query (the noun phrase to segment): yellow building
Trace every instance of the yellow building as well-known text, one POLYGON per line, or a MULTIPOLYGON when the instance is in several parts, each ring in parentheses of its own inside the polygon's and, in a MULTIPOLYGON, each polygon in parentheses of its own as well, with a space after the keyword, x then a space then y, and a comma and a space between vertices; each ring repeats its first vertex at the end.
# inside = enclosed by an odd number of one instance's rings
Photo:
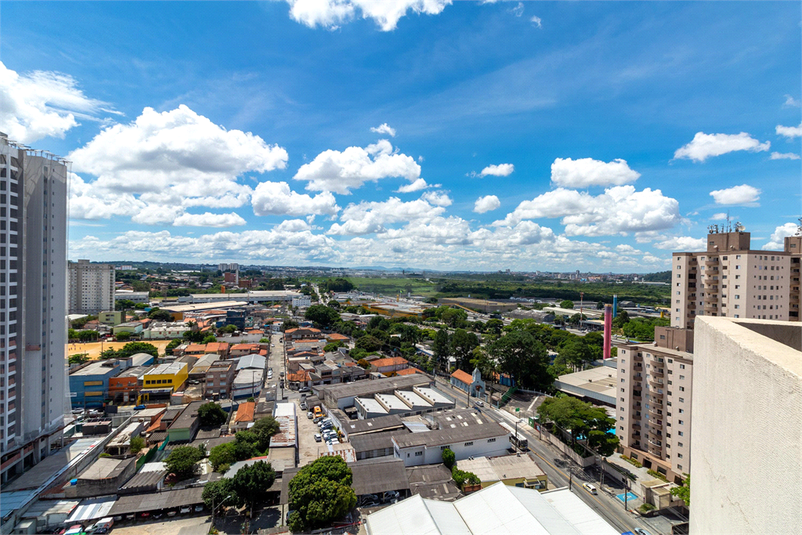
POLYGON ((149 390, 163 390, 170 388, 172 393, 180 388, 188 379, 188 364, 184 362, 172 362, 174 363, 162 364, 157 366, 143 375, 143 392, 149 390))

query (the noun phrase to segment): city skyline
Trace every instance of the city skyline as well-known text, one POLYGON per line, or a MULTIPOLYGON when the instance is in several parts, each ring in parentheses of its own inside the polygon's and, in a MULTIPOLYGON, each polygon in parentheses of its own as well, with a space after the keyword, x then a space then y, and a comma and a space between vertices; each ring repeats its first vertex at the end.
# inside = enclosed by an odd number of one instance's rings
POLYGON ((433 270, 647 272, 670 270, 672 252, 704 250, 708 225, 742 221, 757 249, 782 249, 782 238, 796 232, 800 208, 800 40, 798 7, 790 3, 742 3, 730 5, 463 3, 405 1, 392 4, 344 1, 319 3, 314 11, 306 3, 148 4, 4 4, 0 88, 4 108, 0 128, 12 139, 71 159, 69 259, 181 261, 196 263, 239 262, 244 264, 407 267, 433 270), (36 27, 10 23, 24 18, 42 20, 36 27))

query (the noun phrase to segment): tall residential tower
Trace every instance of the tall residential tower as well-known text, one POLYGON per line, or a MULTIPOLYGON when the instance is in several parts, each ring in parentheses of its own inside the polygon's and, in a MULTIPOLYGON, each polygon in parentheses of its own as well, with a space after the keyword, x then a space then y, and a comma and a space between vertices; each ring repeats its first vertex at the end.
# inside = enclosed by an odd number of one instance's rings
POLYGON ((705 252, 677 252, 673 254, 671 288, 671 326, 692 329, 696 316, 722 316, 734 318, 748 318, 787 321, 799 321, 800 285, 800 260, 802 256, 802 231, 791 237, 785 237, 784 251, 750 250, 750 233, 744 232, 740 224, 736 224, 735 229, 711 227, 705 252))
POLYGON ((78 262, 69 262, 69 314, 96 314, 100 312, 115 310, 115 269, 113 265, 105 264, 93 264, 88 260, 78 260, 78 262))
POLYGON ((43 151, 36 151, 10 141, 0 132, 0 457, 2 482, 48 455, 51 445, 60 437, 66 408, 66 283, 67 167, 64 161, 43 151))

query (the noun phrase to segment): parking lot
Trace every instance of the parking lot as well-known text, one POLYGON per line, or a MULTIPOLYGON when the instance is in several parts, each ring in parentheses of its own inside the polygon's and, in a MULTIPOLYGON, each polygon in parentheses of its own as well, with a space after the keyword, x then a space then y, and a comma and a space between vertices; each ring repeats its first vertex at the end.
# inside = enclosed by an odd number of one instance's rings
POLYGON ((315 442, 314 435, 320 432, 318 427, 312 420, 307 418, 307 411, 300 408, 300 399, 291 400, 296 404, 296 408, 298 416, 298 433, 299 455, 299 466, 303 466, 310 463, 319 457, 321 449, 327 449, 325 442, 315 442))

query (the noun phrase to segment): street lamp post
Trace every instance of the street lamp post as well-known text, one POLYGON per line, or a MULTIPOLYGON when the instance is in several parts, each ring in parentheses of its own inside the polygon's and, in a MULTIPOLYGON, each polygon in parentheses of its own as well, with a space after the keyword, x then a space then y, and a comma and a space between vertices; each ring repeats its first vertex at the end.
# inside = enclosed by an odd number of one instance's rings
POLYGON ((214 497, 213 495, 212 502, 212 518, 211 523, 213 529, 215 526, 215 516, 216 508, 222 506, 224 502, 233 496, 229 495, 226 497, 215 507, 214 502, 214 497))

